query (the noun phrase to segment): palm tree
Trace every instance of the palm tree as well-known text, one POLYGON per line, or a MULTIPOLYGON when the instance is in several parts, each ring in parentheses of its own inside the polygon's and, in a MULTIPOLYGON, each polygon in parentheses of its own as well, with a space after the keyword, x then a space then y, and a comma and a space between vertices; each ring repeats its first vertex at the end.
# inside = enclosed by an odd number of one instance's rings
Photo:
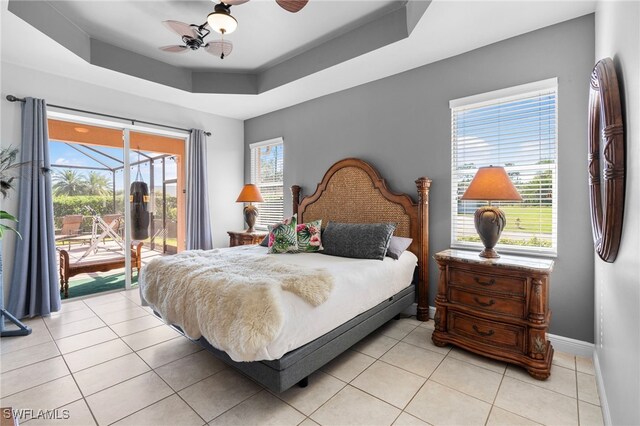
POLYGON ((56 172, 53 178, 54 183, 53 188, 54 195, 58 196, 63 195, 69 196, 85 194, 87 189, 87 182, 86 178, 75 170, 67 169, 60 172, 56 172))
POLYGON ((95 171, 90 171, 85 181, 86 183, 86 195, 98 195, 102 196, 111 195, 110 182, 107 176, 95 171))

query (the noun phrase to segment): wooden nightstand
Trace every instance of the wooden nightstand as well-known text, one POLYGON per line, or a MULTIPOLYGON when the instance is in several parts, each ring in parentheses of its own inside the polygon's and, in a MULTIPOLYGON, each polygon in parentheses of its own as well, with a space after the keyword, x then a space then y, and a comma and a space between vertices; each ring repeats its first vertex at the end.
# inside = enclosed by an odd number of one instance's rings
POLYGON ((476 252, 456 250, 446 250, 438 253, 434 257, 439 266, 440 274, 436 299, 435 329, 432 336, 433 343, 441 347, 450 343, 484 356, 522 366, 536 379, 544 380, 549 377, 554 349, 546 337, 551 313, 548 307, 549 276, 553 267, 553 260, 504 255, 497 259, 480 258, 476 252))
POLYGON ((259 244, 265 237, 269 233, 265 232, 260 232, 258 231, 250 233, 243 231, 236 232, 232 231, 228 231, 230 238, 230 247, 242 245, 246 245, 259 244))

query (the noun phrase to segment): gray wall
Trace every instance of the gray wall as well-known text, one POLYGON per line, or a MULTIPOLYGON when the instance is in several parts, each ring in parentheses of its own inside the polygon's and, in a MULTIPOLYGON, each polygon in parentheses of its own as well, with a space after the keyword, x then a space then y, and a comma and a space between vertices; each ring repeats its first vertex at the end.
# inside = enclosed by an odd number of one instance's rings
POLYGON ((599 369, 599 389, 606 419, 610 424, 623 425, 640 425, 640 221, 640 78, 640 2, 614 2, 604 1, 599 3, 596 12, 596 59, 611 57, 614 61, 622 94, 622 106, 625 117, 626 137, 626 194, 621 245, 615 262, 611 264, 603 262, 597 257, 595 265, 596 305, 596 365, 599 369))
MULTIPOLYGON (((481 48, 461 55, 245 121, 245 174, 249 177, 249 143, 282 136, 285 144, 285 186, 300 184, 307 195, 311 193, 329 166, 342 158, 353 156, 371 162, 387 180, 393 190, 415 194, 415 178, 425 175, 433 179, 431 201, 430 246, 433 253, 448 248, 450 243, 450 119, 449 100, 558 76, 559 86, 559 215, 558 256, 551 283, 552 333, 585 341, 593 342, 593 254, 590 230, 586 162, 586 113, 589 77, 593 63, 594 17, 589 15, 481 48)), ((432 305, 436 289, 436 267, 432 260, 430 294, 432 305)), ((289 194, 285 191, 285 213, 291 211, 289 194)))

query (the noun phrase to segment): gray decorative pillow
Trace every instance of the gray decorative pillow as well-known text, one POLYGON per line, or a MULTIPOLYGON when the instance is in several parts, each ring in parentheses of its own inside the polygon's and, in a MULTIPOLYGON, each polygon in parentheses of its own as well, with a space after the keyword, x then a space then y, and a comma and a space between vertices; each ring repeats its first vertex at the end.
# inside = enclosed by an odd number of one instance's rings
POLYGON ((392 236, 390 242, 386 255, 388 257, 398 260, 400 256, 404 251, 408 249, 411 244, 413 240, 412 238, 408 238, 402 237, 392 236))
POLYGON ((269 238, 269 234, 268 233, 260 243, 260 246, 264 247, 268 247, 269 238))
POLYGON ((388 248, 391 237, 397 225, 390 223, 366 224, 353 224, 330 222, 325 229, 322 235, 322 240, 324 249, 322 253, 330 255, 354 258, 374 259, 383 260, 388 248))

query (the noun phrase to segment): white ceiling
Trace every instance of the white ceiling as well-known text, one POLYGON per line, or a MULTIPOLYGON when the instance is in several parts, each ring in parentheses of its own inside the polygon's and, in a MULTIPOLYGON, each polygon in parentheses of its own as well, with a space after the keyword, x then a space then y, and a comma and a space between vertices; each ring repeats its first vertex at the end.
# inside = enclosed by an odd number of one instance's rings
MULTIPOLYGON (((132 94, 175 104, 232 118, 247 119, 322 96, 392 75, 540 28, 590 13, 595 10, 595 1, 529 1, 523 0, 501 1, 460 1, 434 0, 412 33, 408 38, 258 95, 193 94, 91 65, 76 56, 6 10, 6 2, 1 3, 0 20, 2 47, 2 61, 30 68, 41 69, 46 62, 48 72, 108 87, 132 94), (17 33, 21 43, 15 43, 17 33)), ((253 3, 236 7, 252 7, 253 3)), ((24 96, 38 94, 15 94, 24 96)))
MULTIPOLYGON (((238 30, 224 38, 235 44, 232 54, 223 60, 206 52, 202 49, 179 54, 160 51, 157 47, 169 45, 182 44, 180 37, 163 26, 161 21, 172 20, 199 25, 205 22, 215 3, 210 0, 179 1, 171 0, 141 1, 101 1, 55 0, 48 2, 88 35, 99 40, 172 65, 201 70, 236 71, 258 71, 296 55, 360 24, 377 18, 406 2, 398 0, 311 0, 304 9, 295 14, 285 11, 273 0, 255 0, 231 8, 231 13, 239 21, 238 30)), ((220 39, 219 34, 212 32, 205 41, 220 39)))

